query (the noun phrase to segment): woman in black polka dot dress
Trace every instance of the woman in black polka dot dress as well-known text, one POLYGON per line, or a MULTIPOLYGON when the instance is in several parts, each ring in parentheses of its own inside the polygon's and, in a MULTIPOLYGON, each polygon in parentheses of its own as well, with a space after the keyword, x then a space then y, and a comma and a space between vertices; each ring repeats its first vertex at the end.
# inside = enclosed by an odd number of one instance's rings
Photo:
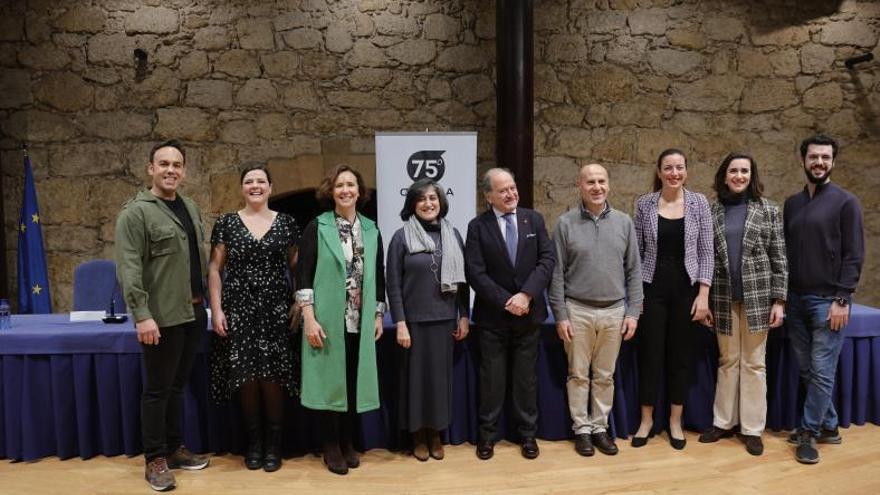
POLYGON ((287 270, 293 270, 300 231, 293 217, 268 209, 268 200, 271 193, 271 176, 263 166, 254 166, 244 170, 241 177, 242 192, 246 206, 240 211, 222 215, 215 224, 212 235, 212 253, 209 268, 209 285, 214 335, 211 356, 211 395, 218 401, 227 400, 238 392, 248 436, 245 464, 250 469, 278 470, 281 464, 281 427, 285 395, 295 395, 299 391, 295 372, 299 366, 299 356, 294 351, 289 328, 289 315, 293 299, 287 270))

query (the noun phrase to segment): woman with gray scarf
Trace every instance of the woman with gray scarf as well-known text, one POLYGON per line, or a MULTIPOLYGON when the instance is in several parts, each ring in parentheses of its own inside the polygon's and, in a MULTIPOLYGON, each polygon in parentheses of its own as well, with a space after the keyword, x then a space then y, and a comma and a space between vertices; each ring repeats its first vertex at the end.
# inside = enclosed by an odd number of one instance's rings
POLYGON ((389 245, 386 266, 386 284, 392 317, 397 326, 397 341, 402 348, 400 364, 400 391, 399 398, 401 427, 413 435, 413 456, 423 462, 431 457, 442 460, 444 453, 439 431, 446 429, 451 421, 452 407, 452 373, 454 340, 463 340, 469 332, 469 290, 465 281, 462 238, 459 233, 445 217, 449 207, 443 189, 433 180, 423 179, 416 182, 409 188, 400 215, 405 225, 396 231, 389 245))

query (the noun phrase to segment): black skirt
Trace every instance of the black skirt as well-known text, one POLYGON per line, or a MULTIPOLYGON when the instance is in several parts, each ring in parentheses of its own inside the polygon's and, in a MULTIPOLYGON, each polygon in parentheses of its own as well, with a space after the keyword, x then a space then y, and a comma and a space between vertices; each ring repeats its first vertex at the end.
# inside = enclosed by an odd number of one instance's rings
POLYGON ((433 322, 408 323, 412 346, 408 349, 401 348, 400 373, 399 387, 400 427, 408 432, 415 432, 423 428, 443 430, 450 424, 452 415, 452 375, 454 340, 452 335, 456 328, 456 320, 445 320, 433 322))

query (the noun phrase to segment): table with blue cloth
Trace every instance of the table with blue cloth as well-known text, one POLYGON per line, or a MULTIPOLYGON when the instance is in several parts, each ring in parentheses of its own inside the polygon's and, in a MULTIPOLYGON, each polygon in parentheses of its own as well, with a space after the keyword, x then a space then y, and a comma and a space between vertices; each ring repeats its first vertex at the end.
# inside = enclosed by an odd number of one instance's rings
MULTIPOLYGON (((0 459, 31 460, 46 456, 89 458, 96 455, 140 455, 140 397, 143 381, 140 348, 132 324, 108 325, 98 322, 71 323, 67 314, 14 316, 12 330, 0 332, 0 459)), ((842 427, 869 422, 880 425, 880 310, 854 304, 839 362, 834 397, 842 427)), ((184 404, 184 441, 190 449, 200 452, 241 452, 246 441, 236 403, 214 404, 209 397, 208 332, 193 369, 184 404)), ((537 368, 539 413, 538 437, 552 441, 572 437, 565 393, 567 370, 565 353, 552 323, 543 324, 537 368)), ((362 415, 359 447, 366 449, 406 447, 404 438, 397 427, 397 369, 399 354, 391 322, 386 320, 386 334, 378 344, 381 409, 362 415)), ((799 388, 797 365, 783 329, 772 330, 767 344, 768 428, 774 430, 793 429, 799 420, 803 395, 799 388)), ((471 337, 455 345, 453 421, 446 434, 449 443, 475 442, 477 434, 478 368, 479 357, 474 328, 471 337)), ((699 343, 692 385, 684 407, 684 424, 687 429, 701 431, 711 425, 718 354, 715 335, 700 326, 694 330, 699 343)), ((621 348, 615 378, 615 401, 611 417, 611 434, 627 437, 638 429, 639 417, 636 347, 628 341, 621 348)), ((317 417, 291 397, 285 411, 285 455, 299 455, 320 450, 317 417)), ((667 415, 664 408, 658 408, 655 428, 664 429, 667 415)))

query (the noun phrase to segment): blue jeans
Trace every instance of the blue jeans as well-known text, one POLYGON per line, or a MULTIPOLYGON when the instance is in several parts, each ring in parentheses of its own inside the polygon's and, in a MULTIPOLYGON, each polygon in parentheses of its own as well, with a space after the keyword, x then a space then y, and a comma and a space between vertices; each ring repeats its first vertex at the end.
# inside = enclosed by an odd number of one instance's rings
POLYGON ((838 427, 838 417, 832 401, 832 393, 835 382, 837 364, 844 338, 844 329, 831 331, 827 317, 832 301, 830 297, 826 297, 789 292, 786 307, 786 326, 793 350, 798 361, 801 380, 806 388, 806 396, 801 424, 801 429, 810 431, 814 436, 818 436, 822 428, 832 430, 838 427))

